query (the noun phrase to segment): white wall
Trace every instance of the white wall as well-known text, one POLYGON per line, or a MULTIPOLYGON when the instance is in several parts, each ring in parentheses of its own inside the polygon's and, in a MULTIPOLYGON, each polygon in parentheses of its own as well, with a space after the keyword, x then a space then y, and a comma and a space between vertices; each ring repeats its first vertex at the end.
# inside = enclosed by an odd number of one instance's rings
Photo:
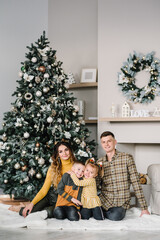
MULTIPOLYGON (((156 0, 152 1, 148 0, 137 0, 133 1, 129 0, 100 0, 98 7, 98 66, 99 74, 98 81, 99 79, 98 102, 98 114, 99 118, 104 117, 110 117, 111 113, 110 109, 113 102, 119 110, 118 114, 121 116, 120 109, 125 100, 126 100, 117 84, 117 74, 123 64, 127 59, 130 53, 136 52, 146 54, 152 51, 156 52, 155 57, 160 58, 160 17, 159 13, 160 7, 160 1, 156 0)), ((139 162, 138 167, 140 171, 145 171, 150 161, 156 162, 160 162, 160 156, 159 145, 148 144, 147 147, 143 143, 160 143, 160 123, 115 123, 99 122, 98 136, 105 130, 109 130, 114 132, 118 142, 125 143, 141 143, 140 145, 133 145, 135 149, 135 160, 139 162)), ((153 110, 155 106, 160 106, 160 97, 157 97, 152 103, 147 105, 130 103, 133 109, 146 109, 153 110)), ((141 82, 136 84, 145 84, 144 75, 141 82)), ((99 147, 99 155, 104 154, 99 147)))
POLYGON ((37 40, 43 32, 44 29, 48 33, 48 0, 0 0, 0 31, 1 35, 0 40, 0 125, 1 127, 4 112, 10 111, 11 107, 11 102, 14 102, 14 98, 11 96, 16 89, 16 80, 18 80, 18 73, 22 65, 21 64, 25 59, 25 53, 29 52, 26 47, 37 40))

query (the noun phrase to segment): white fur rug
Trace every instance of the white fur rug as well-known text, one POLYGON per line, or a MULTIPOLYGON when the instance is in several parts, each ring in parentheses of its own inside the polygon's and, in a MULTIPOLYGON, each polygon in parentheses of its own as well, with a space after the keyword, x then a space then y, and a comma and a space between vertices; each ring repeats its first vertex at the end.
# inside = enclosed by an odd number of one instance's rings
POLYGON ((126 217, 121 221, 111 221, 106 219, 102 221, 98 221, 92 218, 89 220, 82 220, 75 222, 70 221, 66 219, 66 220, 49 219, 45 220, 46 216, 46 211, 39 212, 30 214, 28 217, 24 218, 17 213, 9 210, 8 211, 9 205, 0 204, 0 227, 11 229, 12 228, 19 228, 26 227, 32 229, 41 229, 64 230, 93 230, 99 230, 97 231, 104 230, 102 231, 109 230, 139 230, 143 231, 146 230, 151 231, 160 230, 160 216, 156 215, 144 215, 141 217, 139 217, 141 212, 139 208, 132 208, 126 212, 126 217))

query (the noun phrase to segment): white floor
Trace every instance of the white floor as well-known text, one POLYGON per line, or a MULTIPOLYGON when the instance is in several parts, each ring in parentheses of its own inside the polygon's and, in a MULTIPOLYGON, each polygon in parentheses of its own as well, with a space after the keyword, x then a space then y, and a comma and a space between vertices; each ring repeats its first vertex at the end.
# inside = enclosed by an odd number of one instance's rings
POLYGON ((160 231, 154 232, 146 232, 148 231, 143 232, 139 232, 133 231, 135 232, 129 231, 100 231, 102 232, 96 231, 91 231, 93 232, 87 231, 72 231, 65 232, 67 231, 62 231, 36 230, 24 229, 26 228, 23 229, 9 230, 4 229, 0 229, 0 240, 30 240, 34 239, 43 240, 95 240, 136 240, 159 240, 160 238, 160 231))

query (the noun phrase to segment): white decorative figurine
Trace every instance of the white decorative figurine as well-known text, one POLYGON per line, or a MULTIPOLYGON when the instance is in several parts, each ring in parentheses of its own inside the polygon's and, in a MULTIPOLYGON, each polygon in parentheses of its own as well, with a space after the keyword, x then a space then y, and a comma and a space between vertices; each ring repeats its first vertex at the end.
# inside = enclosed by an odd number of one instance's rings
POLYGON ((130 107, 128 103, 126 101, 122 106, 122 117, 130 117, 130 107))
POLYGON ((155 117, 160 117, 160 108, 156 107, 155 108, 153 115, 155 117))

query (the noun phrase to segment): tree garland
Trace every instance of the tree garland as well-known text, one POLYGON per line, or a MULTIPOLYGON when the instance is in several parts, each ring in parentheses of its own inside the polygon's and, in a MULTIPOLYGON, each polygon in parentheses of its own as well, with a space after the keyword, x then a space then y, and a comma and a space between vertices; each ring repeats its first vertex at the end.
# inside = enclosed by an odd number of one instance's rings
POLYGON ((149 103, 153 100, 154 100, 156 96, 160 95, 160 60, 155 58, 154 57, 154 52, 152 52, 146 55, 138 54, 135 51, 133 55, 130 54, 129 57, 122 67, 121 70, 123 72, 118 73, 118 85, 120 86, 122 91, 127 98, 132 101, 136 103, 149 103), (138 88, 135 83, 136 81, 135 75, 139 72, 143 70, 148 71, 150 74, 150 78, 148 84, 141 88, 138 88))

